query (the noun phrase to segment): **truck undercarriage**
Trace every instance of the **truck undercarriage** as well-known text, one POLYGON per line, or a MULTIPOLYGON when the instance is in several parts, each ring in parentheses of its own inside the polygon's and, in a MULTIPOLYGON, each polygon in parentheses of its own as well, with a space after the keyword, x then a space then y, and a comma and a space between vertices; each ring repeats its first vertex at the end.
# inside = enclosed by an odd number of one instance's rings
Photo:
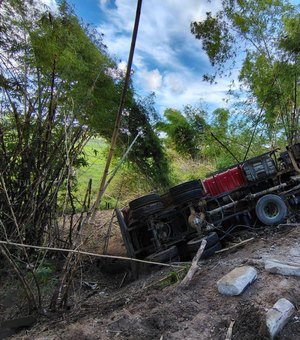
POLYGON ((233 230, 247 228, 253 229, 257 225, 273 226, 292 218, 297 219, 300 205, 300 143, 287 147, 286 151, 279 154, 277 149, 250 159, 214 174, 203 180, 194 180, 186 182, 169 189, 167 193, 161 196, 155 193, 149 194, 131 201, 128 207, 122 210, 116 209, 116 213, 126 248, 129 257, 159 262, 171 262, 189 259, 195 255, 203 238, 206 238, 207 244, 201 259, 209 257, 222 248, 222 242, 233 230))

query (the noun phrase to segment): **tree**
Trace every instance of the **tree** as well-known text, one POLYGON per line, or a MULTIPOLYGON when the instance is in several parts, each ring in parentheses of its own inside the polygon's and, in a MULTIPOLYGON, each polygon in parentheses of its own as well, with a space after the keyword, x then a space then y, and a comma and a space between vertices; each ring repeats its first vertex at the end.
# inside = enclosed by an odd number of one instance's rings
MULTIPOLYGON (((75 208, 73 193, 73 169, 83 164, 82 149, 92 135, 99 134, 105 138, 110 138, 113 128, 123 80, 121 76, 117 76, 116 64, 107 54, 100 35, 81 24, 65 1, 61 1, 57 14, 41 8, 40 3, 32 0, 21 1, 14 0, 1 2, 0 21, 0 100, 0 231, 1 239, 34 245, 40 245, 45 242, 49 245, 79 246, 81 228, 84 224, 83 214, 73 223, 75 208), (65 228, 58 228, 58 214, 63 215, 64 222, 67 206, 72 209, 68 233, 65 228)), ((137 126, 144 125, 145 137, 131 157, 140 170, 145 171, 152 179, 159 173, 163 173, 156 178, 162 182, 167 179, 167 167, 161 145, 151 126, 149 116, 151 109, 134 99, 132 87, 126 101, 126 109, 132 111, 128 123, 132 138, 136 132, 131 120, 136 122, 137 126), (144 152, 144 158, 140 157, 144 152)), ((39 309, 41 305, 41 296, 38 282, 35 272, 41 262, 37 260, 33 268, 34 257, 23 247, 17 250, 1 244, 0 251, 13 266, 23 286, 31 309, 39 309), (25 277, 18 263, 25 261, 32 276, 25 277)), ((80 258, 78 253, 68 253, 62 274, 52 298, 51 309, 66 304, 68 290, 80 258)), ((118 146, 120 151, 126 142, 120 138, 118 146)))
POLYGON ((229 70, 235 65, 237 57, 244 56, 240 71, 239 79, 252 96, 251 100, 253 105, 253 96, 258 106, 258 116, 254 117, 255 128, 258 122, 265 125, 270 140, 277 138, 283 133, 288 142, 292 143, 296 141, 295 131, 299 118, 294 107, 299 105, 295 102, 295 67, 292 67, 291 56, 287 54, 283 43, 279 43, 288 32, 286 23, 295 18, 296 12, 295 8, 286 1, 282 0, 247 0, 239 1, 223 0, 222 9, 213 16, 210 12, 204 21, 191 23, 191 30, 195 37, 202 41, 202 45, 216 71, 212 76, 206 75, 204 79, 213 81, 216 74, 223 75, 225 70, 229 70))
POLYGON ((62 187, 66 188, 65 202, 69 201, 74 210, 71 188, 72 167, 81 165, 80 152, 91 134, 90 128, 95 116, 101 116, 103 121, 107 121, 118 94, 117 87, 108 71, 114 67, 114 63, 106 54, 100 40, 96 40, 83 28, 66 3, 62 0, 58 15, 42 11, 33 1, 15 2, 6 1, 2 4, 1 19, 2 29, 0 33, 1 49, 1 118, 0 127, 1 161, 0 210, 1 220, 5 227, 6 237, 34 244, 42 244, 46 229, 52 242, 59 237, 53 218, 56 214, 58 194, 62 187))
POLYGON ((202 153, 203 158, 208 158, 210 162, 214 164, 217 169, 223 169, 244 160, 246 153, 248 158, 254 156, 258 153, 267 152, 268 144, 264 134, 259 133, 252 137, 251 123, 251 119, 246 119, 223 108, 218 108, 212 112, 210 124, 206 127, 206 137, 202 149, 202 153), (248 150, 249 142, 252 138, 253 149, 248 150))
MULTIPOLYGON (((166 189, 170 184, 169 171, 169 165, 161 141, 156 134, 150 121, 154 124, 158 117, 157 113, 154 107, 153 95, 143 99, 134 99, 129 110, 131 111, 124 123, 127 127, 130 134, 130 139, 132 139, 137 132, 141 130, 142 136, 137 141, 128 157, 133 167, 145 175, 147 179, 152 185, 156 189, 162 188, 166 189)), ((123 138, 123 143, 125 144, 124 136, 123 138)))
POLYGON ((298 86, 299 82, 300 62, 299 53, 300 55, 300 15, 298 14, 294 17, 285 19, 285 25, 284 36, 280 40, 280 47, 286 51, 286 62, 281 69, 285 76, 286 82, 286 86, 288 86, 289 101, 293 107, 291 109, 290 121, 289 123, 291 127, 290 132, 291 138, 291 142, 300 141, 300 134, 299 129, 300 123, 299 90, 298 86))
MULTIPOLYGON (((220 143, 223 143, 228 149, 232 151, 232 144, 229 140, 229 136, 230 132, 229 127, 229 117, 230 115, 228 110, 222 108, 218 108, 212 112, 212 120, 207 129, 206 134, 205 143, 203 149, 203 156, 215 161, 217 169, 220 169, 230 165, 236 160, 222 147, 220 143), (215 140, 217 136, 218 140, 215 140)), ((231 133, 231 139, 233 136, 231 133)))
POLYGON ((168 137, 170 143, 175 150, 179 153, 186 156, 190 156, 192 159, 196 159, 199 155, 202 141, 203 137, 204 129, 206 125, 204 117, 205 113, 203 110, 197 109, 190 106, 186 106, 182 114, 179 110, 169 109, 165 110, 164 114, 166 121, 157 122, 156 127, 157 129, 166 133, 168 137))
MULTIPOLYGON (((100 35, 81 24, 65 1, 61 1, 58 13, 54 14, 41 8, 33 1, 28 0, 23 2, 9 1, 3 2, 1 10, 0 53, 1 118, 0 125, 0 158, 1 164, 0 205, 0 217, 6 228, 7 236, 14 235, 17 223, 20 230, 18 238, 31 244, 42 244, 46 229, 53 243, 59 236, 55 221, 58 205, 63 202, 59 208, 64 211, 68 205, 74 213, 75 207, 72 191, 73 167, 82 165, 84 161, 81 152, 85 144, 92 135, 98 134, 107 139, 111 137, 123 79, 117 75, 116 63, 107 55, 100 35), (63 199, 57 199, 63 193, 63 199)), ((131 135, 134 139, 133 120, 137 126, 144 126, 145 138, 141 140, 130 156, 137 167, 153 180, 166 185, 168 169, 161 145, 150 124, 147 110, 151 108, 134 99, 132 87, 126 99, 126 110, 131 112, 129 119, 131 135)), ((122 150, 128 138, 124 137, 119 139, 118 148, 122 150)))

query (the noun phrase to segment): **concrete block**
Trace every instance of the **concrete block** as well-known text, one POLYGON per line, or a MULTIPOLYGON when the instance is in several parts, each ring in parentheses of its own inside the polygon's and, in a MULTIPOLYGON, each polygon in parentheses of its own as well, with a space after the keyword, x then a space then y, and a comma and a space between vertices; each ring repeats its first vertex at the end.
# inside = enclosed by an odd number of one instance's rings
POLYGON ((266 325, 271 339, 273 339, 278 333, 286 324, 292 316, 295 310, 295 308, 293 304, 288 300, 284 298, 280 298, 274 305, 267 313, 266 316, 266 325))
POLYGON ((299 276, 300 276, 300 264, 294 263, 286 263, 275 260, 266 260, 265 265, 265 270, 272 273, 284 275, 299 276))
POLYGON ((218 290, 221 294, 226 295, 232 296, 241 294, 257 277, 257 272, 255 268, 250 266, 244 266, 236 268, 221 278, 217 283, 218 290))

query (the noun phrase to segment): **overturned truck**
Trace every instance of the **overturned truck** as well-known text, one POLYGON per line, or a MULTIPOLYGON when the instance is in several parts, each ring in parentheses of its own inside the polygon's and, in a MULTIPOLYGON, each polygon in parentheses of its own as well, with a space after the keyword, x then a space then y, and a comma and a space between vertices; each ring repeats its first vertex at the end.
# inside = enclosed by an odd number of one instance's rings
POLYGON ((300 206, 300 143, 287 147, 286 151, 279 153, 278 149, 270 151, 218 172, 203 180, 194 180, 186 182, 169 189, 169 192, 163 195, 152 193, 129 202, 129 207, 121 210, 115 209, 124 242, 129 257, 159 262, 172 262, 192 258, 198 250, 203 238, 208 242, 201 258, 208 258, 222 248, 222 241, 232 232, 238 228, 252 228, 258 225, 272 226, 283 222, 288 218, 297 218, 297 212, 300 206))

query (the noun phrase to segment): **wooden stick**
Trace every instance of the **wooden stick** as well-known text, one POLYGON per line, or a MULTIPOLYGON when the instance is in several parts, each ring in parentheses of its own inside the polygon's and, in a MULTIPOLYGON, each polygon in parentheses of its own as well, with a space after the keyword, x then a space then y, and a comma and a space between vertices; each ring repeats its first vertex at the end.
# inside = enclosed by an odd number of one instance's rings
POLYGON ((231 320, 227 333, 226 338, 225 340, 230 340, 232 339, 232 335, 233 327, 235 323, 235 320, 231 320))
POLYGON ((194 258, 193 258, 191 266, 188 272, 180 284, 179 287, 185 287, 189 284, 192 279, 194 275, 199 269, 198 263, 200 258, 203 253, 207 243, 206 239, 202 240, 201 244, 194 258))
POLYGON ((149 264, 164 266, 169 267, 173 267, 182 268, 182 266, 178 265, 169 264, 144 260, 119 256, 113 255, 107 255, 94 253, 83 251, 71 249, 65 249, 52 247, 38 246, 23 244, 7 241, 0 240, 0 244, 5 244, 17 247, 31 248, 36 249, 65 252, 69 253, 73 253, 91 256, 103 258, 119 259, 122 260, 131 261, 149 264))
POLYGON ((121 288, 123 284, 128 273, 126 271, 119 286, 119 290, 121 288))
POLYGON ((254 238, 253 236, 252 238, 248 239, 245 240, 239 243, 223 249, 217 251, 214 253, 220 253, 236 248, 249 242, 255 239, 254 238))

